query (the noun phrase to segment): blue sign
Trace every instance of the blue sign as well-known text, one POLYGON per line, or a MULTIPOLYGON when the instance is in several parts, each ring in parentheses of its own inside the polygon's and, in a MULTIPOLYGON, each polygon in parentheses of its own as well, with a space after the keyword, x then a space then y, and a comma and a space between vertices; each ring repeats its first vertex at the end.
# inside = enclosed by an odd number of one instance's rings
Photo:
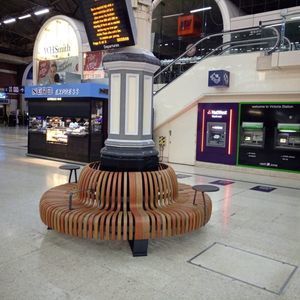
POLYGON ((24 86, 8 86, 4 88, 4 90, 6 93, 15 94, 24 94, 25 88, 24 90, 24 86))
POLYGON ((77 84, 64 84, 58 85, 36 86, 26 86, 25 91, 25 98, 29 99, 32 98, 79 98, 86 97, 101 98, 108 99, 108 85, 104 84, 88 83, 81 83, 77 84))
POLYGON ((230 77, 230 72, 223 70, 215 70, 213 71, 209 71, 208 78, 208 86, 211 87, 229 87, 230 77))

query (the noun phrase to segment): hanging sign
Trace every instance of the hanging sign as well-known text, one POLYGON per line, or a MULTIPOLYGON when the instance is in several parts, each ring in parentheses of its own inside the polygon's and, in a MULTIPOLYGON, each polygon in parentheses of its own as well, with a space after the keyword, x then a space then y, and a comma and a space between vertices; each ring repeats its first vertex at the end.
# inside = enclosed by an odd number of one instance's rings
POLYGON ((230 72, 223 70, 215 70, 213 71, 209 71, 208 78, 208 86, 211 87, 229 87, 230 79, 230 72))
POLYGON ((135 45, 136 37, 135 21, 134 20, 131 2, 130 0, 81 0, 80 3, 84 18, 84 22, 92 51, 112 49, 135 45))
POLYGON ((195 14, 189 14, 191 15, 187 15, 179 16, 177 20, 177 27, 178 25, 177 31, 177 35, 180 36, 199 36, 202 30, 201 29, 201 17, 197 16, 193 15, 195 14))

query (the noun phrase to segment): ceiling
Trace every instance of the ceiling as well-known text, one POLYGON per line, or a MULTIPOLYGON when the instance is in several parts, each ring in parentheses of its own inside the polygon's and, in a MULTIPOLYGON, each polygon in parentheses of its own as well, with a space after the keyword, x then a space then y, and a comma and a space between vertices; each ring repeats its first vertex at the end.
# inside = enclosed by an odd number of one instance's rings
POLYGON ((78 19, 82 19, 79 7, 79 0, 11 0, 7 1, 1 1, 0 10, 0 22, 2 23, 0 26, 0 53, 8 54, 23 57, 32 56, 34 42, 37 34, 43 23, 51 17, 55 15, 63 14, 78 19), (8 24, 3 24, 3 20, 10 18, 17 18, 26 14, 31 14, 31 17, 23 20, 18 20, 14 23, 8 24), (49 8, 50 12, 46 14, 38 16, 34 16, 33 12, 45 8, 49 8))
MULTIPOLYGON (((82 20, 82 16, 79 7, 80 0, 8 0, 6 1, 1 1, 0 10, 0 22, 2 23, 0 26, 0 53, 4 54, 8 54, 20 57, 28 57, 32 56, 34 43, 36 36, 44 22, 51 17, 55 15, 62 14, 77 19, 82 20), (17 18, 18 17, 28 13, 32 14, 32 17, 22 20, 18 20, 14 23, 10 24, 3 24, 3 20, 13 17, 17 18), (49 8, 50 12, 44 15, 39 16, 35 16, 33 12, 43 8, 49 8)), ((300 5, 300 0, 231 0, 234 4, 247 14, 255 13, 270 10, 293 6, 300 5)), ((172 11, 177 2, 183 2, 188 0, 162 0, 162 3, 168 1, 172 2, 172 11)), ((206 0, 192 0, 204 5, 206 0)))

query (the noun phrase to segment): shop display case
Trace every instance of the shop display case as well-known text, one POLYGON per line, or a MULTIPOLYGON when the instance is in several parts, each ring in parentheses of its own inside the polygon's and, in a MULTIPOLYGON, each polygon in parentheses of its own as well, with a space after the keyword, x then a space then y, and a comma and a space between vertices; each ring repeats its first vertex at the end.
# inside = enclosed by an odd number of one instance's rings
POLYGON ((45 131, 46 129, 46 119, 41 116, 37 116, 33 117, 30 117, 29 120, 28 129, 30 132, 41 131, 45 131))
POLYGON ((282 123, 278 123, 277 127, 275 130, 275 148, 278 149, 283 149, 296 150, 300 151, 300 124, 282 123))
POLYGON ((64 128, 48 128, 46 132, 46 142, 49 143, 54 143, 67 145, 68 141, 68 136, 66 133, 66 129, 64 128))
POLYGON ((74 107, 79 106, 78 101, 75 104, 70 101, 63 103, 51 103, 51 107, 47 102, 29 102, 29 109, 30 113, 28 131, 28 154, 32 155, 36 155, 76 161, 88 162, 100 159, 100 150, 104 145, 104 141, 106 137, 106 118, 105 116, 107 104, 102 101, 91 100, 80 103, 80 108, 75 111, 74 107))
POLYGON ((242 122, 241 131, 241 135, 240 146, 248 147, 263 148, 264 146, 265 135, 265 131, 264 126, 262 122, 242 122))

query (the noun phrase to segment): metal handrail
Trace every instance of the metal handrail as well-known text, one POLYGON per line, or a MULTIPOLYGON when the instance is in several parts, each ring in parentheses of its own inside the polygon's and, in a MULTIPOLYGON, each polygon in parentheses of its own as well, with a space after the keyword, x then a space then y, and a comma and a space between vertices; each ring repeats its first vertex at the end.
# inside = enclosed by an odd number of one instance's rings
POLYGON ((289 39, 286 37, 284 37, 284 39, 287 43, 288 45, 288 49, 291 50, 292 50, 292 45, 290 39, 289 39))
MULTIPOLYGON (((267 42, 257 42, 255 43, 248 43, 238 44, 238 47, 242 47, 251 46, 260 45, 267 44, 267 42)), ((222 55, 229 50, 234 47, 236 47, 236 45, 229 45, 229 47, 225 49, 223 49, 223 51, 218 54, 221 55, 222 55)))
MULTIPOLYGON (((249 43, 249 42, 253 41, 253 45, 254 43, 255 45, 254 41, 255 42, 261 41, 261 39, 250 39, 252 40, 235 41, 229 41, 222 44, 217 47, 212 51, 200 59, 198 62, 209 57, 219 50, 225 46, 230 45, 234 46, 241 45, 241 42, 245 42, 249 43)), ((265 38, 264 41, 273 39, 273 37, 267 37, 269 38, 265 38)))
MULTIPOLYGON (((222 36, 227 34, 231 34, 247 32, 251 30, 258 30, 267 29, 272 30, 275 34, 275 36, 270 38, 264 38, 258 39, 262 41, 263 41, 267 39, 275 39, 276 37, 276 42, 272 48, 265 52, 268 55, 275 51, 280 41, 280 34, 275 28, 271 27, 266 27, 260 26, 258 27, 254 27, 246 28, 241 30, 237 30, 223 31, 219 33, 209 35, 201 39, 194 44, 185 51, 185 52, 180 55, 168 65, 156 74, 155 73, 154 79, 156 78, 172 66, 180 59, 184 56, 189 52, 191 48, 195 47, 199 44, 206 40, 208 40, 214 37, 222 36)), ((231 41, 232 44, 235 41, 231 41)), ((208 56, 204 56, 205 59, 208 56)), ((246 42, 244 41, 238 41, 241 42, 246 42)), ((225 44, 224 42, 221 46, 225 44)), ((215 52, 214 50, 213 53, 215 52)))

